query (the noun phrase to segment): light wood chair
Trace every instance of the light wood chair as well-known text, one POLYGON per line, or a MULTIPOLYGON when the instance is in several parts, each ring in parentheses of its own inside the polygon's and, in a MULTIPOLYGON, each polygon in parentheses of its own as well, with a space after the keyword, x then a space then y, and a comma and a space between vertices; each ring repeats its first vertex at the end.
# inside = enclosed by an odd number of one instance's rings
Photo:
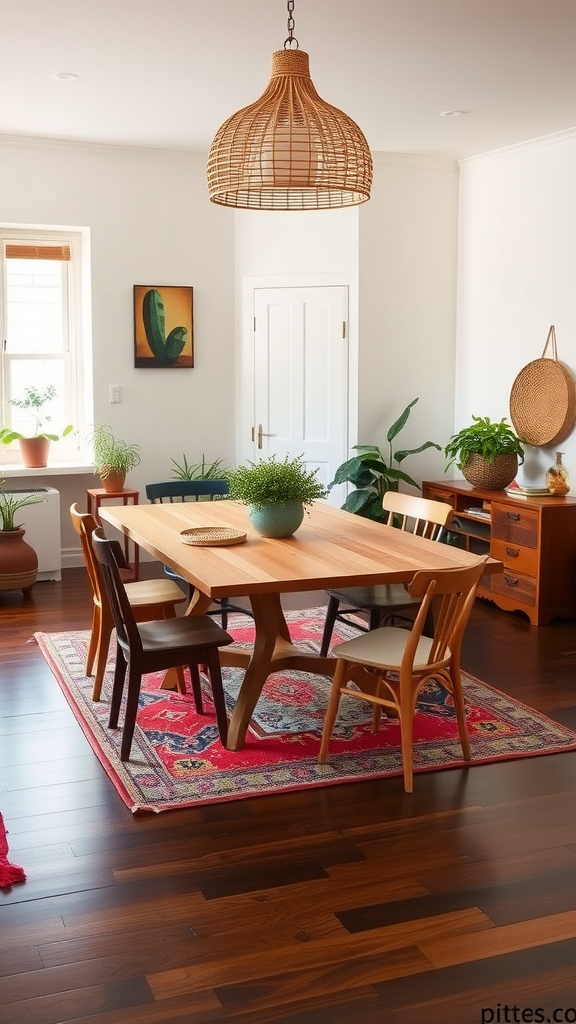
POLYGON ((94 554, 101 567, 105 586, 116 629, 117 645, 113 688, 110 706, 109 728, 117 728, 125 681, 128 674, 126 703, 120 753, 120 760, 129 760, 136 720, 142 675, 185 665, 189 667, 196 710, 202 714, 203 708, 199 674, 199 665, 205 666, 210 682, 220 738, 224 747, 227 740, 227 717, 218 649, 233 642, 232 637, 206 615, 191 615, 136 623, 126 587, 121 580, 113 543, 105 537, 102 528, 97 528, 92 535, 94 554))
POLYGON ((373 705, 373 732, 378 731, 382 708, 390 708, 399 719, 405 791, 410 794, 413 789, 413 722, 418 694, 430 679, 435 679, 449 691, 453 697, 463 755, 466 760, 471 759, 471 747, 466 725, 466 715, 461 681, 460 660, 462 640, 475 597, 477 587, 487 559, 482 557, 472 566, 464 569, 417 572, 409 586, 410 595, 420 600, 420 607, 412 629, 385 626, 333 647, 337 663, 324 726, 318 762, 322 764, 327 760, 329 743, 342 694, 368 702, 373 705), (433 637, 423 636, 423 628, 433 598, 440 602, 433 637))
MULTIPOLYGON (((91 632, 85 670, 87 676, 91 676, 95 666, 92 700, 99 701, 114 621, 104 585, 101 567, 94 555, 91 536, 98 525, 91 514, 80 512, 75 502, 70 509, 73 526, 80 537, 84 559, 93 594, 93 610, 91 632)), ((186 596, 174 581, 164 579, 138 581, 126 584, 126 593, 136 619, 142 621, 176 616, 176 605, 185 602, 186 596)), ((182 671, 178 675, 178 688, 185 692, 184 676, 182 671)))
MULTIPOLYGON (((340 590, 328 591, 329 598, 320 651, 321 656, 328 656, 334 626, 337 619, 361 629, 373 630, 398 616, 413 619, 419 604, 418 598, 411 598, 404 584, 391 584, 349 588, 340 590), (368 612, 368 627, 363 627, 356 619, 351 623, 348 616, 360 612, 368 612), (345 607, 340 609, 342 603, 345 607)), ((400 528, 433 540, 440 540, 447 524, 451 518, 453 510, 449 504, 389 490, 384 496, 382 504, 389 517, 384 528, 390 527, 400 518, 400 528)), ((432 623, 430 616, 425 630, 431 633, 432 623)))

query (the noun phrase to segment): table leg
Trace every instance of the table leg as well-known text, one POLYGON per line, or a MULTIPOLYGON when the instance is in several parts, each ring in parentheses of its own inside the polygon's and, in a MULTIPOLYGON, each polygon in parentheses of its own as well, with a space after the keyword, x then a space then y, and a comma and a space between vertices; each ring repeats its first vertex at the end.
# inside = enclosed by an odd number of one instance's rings
POLYGON ((284 617, 279 594, 251 595, 255 626, 255 639, 252 651, 227 648, 221 649, 220 658, 222 666, 244 667, 246 671, 229 725, 227 747, 232 750, 243 749, 247 728, 267 677, 273 672, 291 669, 333 676, 337 659, 311 654, 296 647, 291 643, 289 630, 284 617))

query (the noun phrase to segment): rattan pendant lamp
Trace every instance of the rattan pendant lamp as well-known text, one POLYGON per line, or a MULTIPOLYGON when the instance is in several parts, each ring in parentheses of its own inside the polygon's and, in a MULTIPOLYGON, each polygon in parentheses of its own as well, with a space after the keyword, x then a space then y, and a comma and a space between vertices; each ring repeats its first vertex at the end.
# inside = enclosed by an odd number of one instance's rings
POLYGON ((360 204, 369 199, 372 179, 372 158, 366 139, 357 124, 345 114, 320 98, 310 77, 308 54, 298 49, 298 42, 294 36, 294 0, 288 0, 288 36, 284 43, 284 49, 273 53, 271 79, 263 95, 253 104, 237 112, 224 123, 214 138, 208 160, 207 172, 210 200, 217 204, 236 208, 271 210, 308 210, 337 208, 360 204))

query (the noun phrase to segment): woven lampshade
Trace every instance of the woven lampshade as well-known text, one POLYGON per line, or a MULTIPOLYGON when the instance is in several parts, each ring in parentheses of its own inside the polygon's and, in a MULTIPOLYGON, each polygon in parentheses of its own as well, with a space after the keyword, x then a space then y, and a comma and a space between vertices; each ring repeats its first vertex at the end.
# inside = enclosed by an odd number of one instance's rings
POLYGON ((305 210, 337 208, 359 204, 369 199, 372 179, 372 158, 364 134, 352 119, 320 98, 310 77, 308 54, 301 50, 285 49, 273 53, 271 79, 263 95, 253 104, 240 110, 224 123, 214 138, 209 155, 207 171, 210 200, 216 204, 238 208, 273 210, 305 210))

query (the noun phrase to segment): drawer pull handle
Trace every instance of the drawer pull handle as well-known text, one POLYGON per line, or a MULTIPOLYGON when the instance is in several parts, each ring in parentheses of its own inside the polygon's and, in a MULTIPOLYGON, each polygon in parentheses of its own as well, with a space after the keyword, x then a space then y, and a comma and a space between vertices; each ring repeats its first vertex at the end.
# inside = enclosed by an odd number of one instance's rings
POLYGON ((506 512, 507 519, 513 522, 519 522, 521 517, 519 513, 506 512))
POLYGON ((514 578, 504 575, 504 579, 506 583, 509 587, 517 587, 518 583, 518 579, 514 578))
POLYGON ((506 554, 511 557, 516 558, 518 557, 520 553, 519 549, 515 549, 510 547, 506 547, 506 554))

